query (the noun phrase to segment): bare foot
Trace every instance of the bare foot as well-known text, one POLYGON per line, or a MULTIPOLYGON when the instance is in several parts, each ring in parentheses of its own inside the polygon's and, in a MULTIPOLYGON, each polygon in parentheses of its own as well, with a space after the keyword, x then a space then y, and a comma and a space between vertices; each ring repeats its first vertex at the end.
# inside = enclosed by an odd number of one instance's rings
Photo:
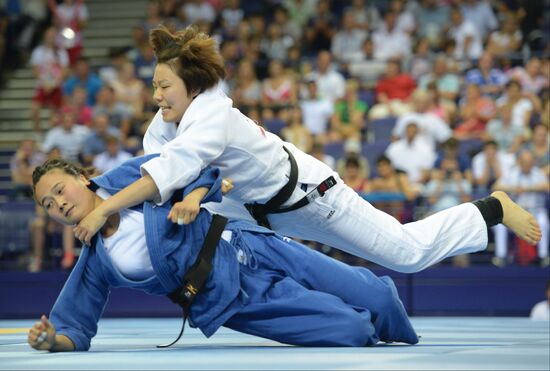
POLYGON ((539 226, 533 215, 521 207, 513 201, 510 198, 505 192, 499 191, 491 193, 491 196, 497 198, 501 203, 503 210, 503 224, 512 230, 517 236, 530 244, 535 245, 541 240, 541 231, 539 226))

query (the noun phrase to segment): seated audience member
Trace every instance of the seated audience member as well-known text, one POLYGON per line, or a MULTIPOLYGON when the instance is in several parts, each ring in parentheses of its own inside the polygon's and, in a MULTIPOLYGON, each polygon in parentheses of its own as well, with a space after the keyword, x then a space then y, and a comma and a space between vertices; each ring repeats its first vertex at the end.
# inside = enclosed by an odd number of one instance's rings
POLYGON ((113 81, 111 81, 110 86, 112 87, 115 94, 115 100, 124 104, 129 108, 133 117, 138 118, 142 117, 144 110, 143 90, 145 89, 144 82, 137 78, 134 65, 130 62, 124 62, 119 68, 117 78, 113 81))
POLYGON ((62 158, 74 162, 78 162, 78 157, 82 150, 85 141, 90 133, 90 129, 84 126, 75 124, 75 113, 69 108, 64 108, 61 114, 61 125, 57 127, 54 127, 47 132, 42 146, 42 150, 47 153, 53 148, 56 147, 60 149, 62 158))
POLYGON ((518 66, 508 71, 508 74, 511 80, 515 80, 520 82, 523 92, 539 95, 542 91, 542 90, 549 87, 549 72, 547 71, 549 66, 547 61, 542 61, 536 57, 530 58, 525 66, 518 66), (543 68, 544 65, 546 68, 546 74, 543 68))
POLYGON ((419 131, 418 135, 431 147, 435 148, 437 144, 443 142, 451 137, 452 132, 448 124, 443 121, 437 116, 430 112, 432 105, 432 98, 428 92, 417 88, 412 95, 412 112, 406 113, 400 116, 392 132, 394 139, 403 138, 407 127, 410 123, 415 123, 419 131))
POLYGON ((419 190, 414 187, 409 181, 409 179, 405 172, 395 169, 392 164, 390 159, 384 155, 380 155, 376 161, 377 169, 377 176, 372 179, 369 188, 369 192, 380 192, 399 193, 403 194, 408 201, 411 201, 415 199, 419 196, 419 190))
POLYGON ((358 24, 356 23, 354 15, 350 9, 344 11, 341 20, 340 30, 336 33, 332 39, 331 46, 331 52, 334 56, 337 62, 345 64, 350 62, 356 58, 356 54, 359 53, 367 36, 366 30, 360 28, 358 24))
POLYGON ((455 102, 448 99, 442 97, 437 87, 436 83, 430 82, 427 86, 427 91, 431 98, 431 102, 430 109, 426 112, 431 113, 440 118, 443 122, 448 123, 454 123, 457 112, 457 106, 455 102))
POLYGON ((505 73, 500 69, 494 67, 492 54, 486 51, 478 61, 478 66, 467 73, 465 79, 465 84, 473 84, 479 87, 481 95, 490 97, 494 99, 500 95, 503 91, 508 79, 505 73))
POLYGON ((105 140, 106 151, 102 152, 95 156, 93 161, 93 165, 100 173, 104 173, 111 169, 116 167, 120 165, 127 160, 133 157, 132 154, 129 153, 120 149, 120 145, 118 137, 113 136, 107 136, 105 140))
POLYGON ((451 11, 451 21, 448 33, 449 38, 452 39, 455 45, 452 56, 459 60, 473 60, 480 58, 483 52, 483 42, 482 37, 476 27, 471 21, 464 17, 459 7, 454 7, 451 11))
POLYGON ((316 61, 317 63, 317 68, 306 77, 310 79, 314 79, 317 85, 319 98, 329 100, 332 104, 345 96, 345 80, 342 74, 335 69, 332 64, 332 55, 329 51, 323 50, 318 53, 316 61))
POLYGON ((416 183, 425 183, 429 178, 430 171, 433 167, 436 157, 433 147, 419 134, 419 125, 413 121, 407 124, 404 138, 391 143, 388 147, 385 153, 395 168, 405 171, 411 182, 416 183))
MULTIPOLYGON (((511 119, 513 124, 522 128, 528 128, 532 116, 535 111, 535 104, 531 99, 523 94, 521 86, 519 82, 511 79, 506 85, 505 94, 497 100, 497 104, 500 106, 508 103, 511 107, 511 119)), ((534 102, 539 103, 541 102, 534 102)))
POLYGON ((511 105, 506 104, 498 108, 497 112, 497 116, 488 122, 486 128, 486 134, 494 140, 497 144, 499 149, 504 152, 513 153, 517 152, 521 145, 524 139, 524 129, 516 125, 512 125, 511 114, 511 105))
POLYGON ((550 176, 550 143, 549 130, 547 126, 540 124, 534 126, 532 132, 532 136, 531 140, 524 145, 524 149, 529 150, 533 154, 535 161, 535 165, 542 170, 547 177, 550 176))
POLYGON ((445 165, 438 171, 432 172, 431 179, 425 187, 424 194, 427 198, 430 205, 430 213, 435 213, 462 203, 467 202, 471 199, 472 188, 471 184, 465 177, 461 171, 451 166, 446 167, 445 165))
POLYGON ((361 139, 361 130, 364 125, 365 115, 368 107, 366 103, 359 99, 358 92, 359 86, 356 80, 348 80, 346 83, 346 90, 345 97, 337 102, 336 101, 334 115, 332 116, 329 136, 331 141, 340 141, 350 139, 361 139))
POLYGON ((88 105, 86 101, 87 92, 81 87, 76 87, 73 91, 73 93, 69 101, 66 105, 68 107, 75 113, 76 124, 80 125, 91 126, 92 122, 93 114, 93 110, 92 106, 88 105))
POLYGON ((390 60, 387 64, 386 73, 378 82, 375 89, 376 97, 376 104, 369 112, 369 119, 372 120, 393 116, 399 116, 411 110, 408 101, 410 96, 416 88, 416 83, 410 74, 401 72, 400 62, 397 60, 390 60))
POLYGON ((359 80, 362 84, 370 89, 375 87, 380 78, 386 70, 386 61, 375 59, 374 54, 374 45, 371 38, 367 38, 362 45, 361 49, 347 66, 347 70, 351 76, 359 80))
MULTIPOLYGON (((538 245, 538 256, 542 266, 546 266, 550 265, 549 251, 549 238, 550 227, 548 211, 545 205, 545 199, 550 189, 550 184, 548 178, 541 169, 535 166, 535 160, 533 154, 527 150, 523 150, 518 154, 517 163, 510 171, 504 173, 493 186, 493 190, 501 190, 509 193, 516 202, 534 215, 541 228, 542 237, 538 245)), ((495 258, 494 262, 497 266, 505 264, 508 251, 508 231, 497 226, 493 227, 495 232, 495 258)))
POLYGON ((82 150, 82 164, 89 167, 93 161, 95 156, 105 151, 106 149, 106 139, 110 136, 119 137, 119 131, 115 128, 109 125, 109 117, 105 114, 98 114, 94 117, 92 130, 85 141, 82 150))
POLYGON ((96 74, 92 72, 87 58, 83 57, 78 57, 74 66, 72 75, 68 77, 63 87, 63 95, 67 97, 71 96, 75 88, 79 86, 86 90, 87 94, 86 103, 91 106, 94 106, 96 101, 96 96, 102 85, 101 79, 96 74))
POLYGON ((371 171, 368 160, 362 153, 362 145, 361 140, 357 139, 349 139, 345 141, 343 149, 344 153, 342 157, 337 160, 336 165, 336 169, 339 174, 345 174, 345 167, 346 159, 352 157, 357 158, 359 162, 360 175, 365 178, 369 178, 371 171))
POLYGON ((427 91, 430 83, 435 83, 440 96, 444 99, 455 103, 460 91, 460 78, 454 73, 450 72, 447 65, 448 64, 447 55, 441 54, 434 59, 433 70, 429 73, 421 77, 419 81, 419 88, 427 91))
POLYGON ((415 44, 414 49, 414 53, 409 62, 409 70, 414 80, 417 81, 422 77, 430 73, 433 68, 433 62, 434 56, 429 46, 429 42, 427 38, 419 38, 415 44))
POLYGON ((410 37, 408 33, 397 27, 397 19, 398 15, 395 11, 389 10, 384 16, 384 20, 373 34, 372 37, 374 44, 375 55, 376 59, 384 60, 388 60, 392 58, 405 58, 411 55, 412 50, 410 37))
POLYGON ((470 158, 465 153, 459 152, 459 142, 456 138, 452 137, 441 144, 441 150, 437 157, 432 174, 436 174, 436 178, 442 179, 442 173, 453 173, 456 171, 460 172, 462 177, 470 183, 473 181, 473 178, 471 170, 470 158))
POLYGON ((445 35, 444 31, 448 26, 450 19, 450 8, 448 4, 438 2, 437 0, 422 0, 418 2, 418 6, 416 14, 416 19, 418 27, 417 31, 417 35, 421 37, 425 37, 429 40, 431 48, 436 49, 442 47, 445 35))
POLYGON ((239 62, 239 64, 236 77, 234 83, 232 97, 236 106, 253 107, 258 106, 262 98, 262 86, 260 82, 257 78, 253 63, 249 59, 244 59, 239 62))
POLYGON ((311 133, 315 139, 324 143, 328 140, 328 130, 330 121, 334 111, 334 105, 330 100, 322 98, 318 94, 317 84, 314 80, 306 81, 307 97, 299 102, 302 113, 304 125, 311 133))
POLYGON ((313 137, 310 131, 305 127, 303 123, 302 113, 301 108, 297 106, 289 109, 289 118, 288 123, 281 131, 281 136, 284 140, 293 144, 299 149, 309 154, 313 143, 313 137))
POLYGON ((277 108, 295 104, 297 103, 297 88, 292 76, 285 71, 283 64, 280 60, 274 59, 269 64, 269 77, 265 79, 262 84, 262 104, 264 107, 277 108))
POLYGON ((486 131, 486 123, 494 117, 496 108, 492 99, 487 96, 481 96, 479 87, 474 84, 467 85, 465 97, 459 102, 458 118, 459 122, 454 131, 454 135, 460 140, 465 139, 478 138, 482 139, 486 131))
POLYGON ((515 160, 514 155, 499 150, 498 144, 493 140, 489 140, 484 143, 482 151, 474 156, 472 162, 472 168, 473 182, 479 193, 484 193, 489 194, 492 188, 494 183, 513 167, 515 160))
POLYGON ((347 156, 344 160, 344 172, 340 174, 345 183, 357 192, 360 193, 366 192, 368 189, 368 178, 363 175, 365 171, 362 171, 360 162, 358 157, 354 156, 347 156))
POLYGON ((523 37, 516 18, 512 13, 508 13, 502 21, 498 30, 494 31, 489 35, 486 50, 495 56, 508 57, 516 53, 520 52, 520 48, 522 44, 522 39, 523 37))
POLYGON ((120 137, 122 141, 125 141, 131 130, 131 122, 132 114, 130 108, 125 104, 117 100, 115 96, 115 92, 113 88, 107 85, 104 85, 99 92, 97 96, 97 103, 94 109, 94 117, 100 114, 104 114, 108 115, 109 121, 109 125, 117 129, 120 133, 120 137))
POLYGON ((10 175, 13 188, 10 194, 10 199, 20 199, 18 198, 28 199, 32 199, 32 173, 35 167, 43 163, 46 155, 36 150, 34 140, 30 139, 25 139, 20 142, 18 148, 10 160, 10 175))
POLYGON ((403 195, 408 202, 404 202, 400 200, 386 201, 378 201, 374 202, 375 206, 395 217, 402 223, 412 221, 412 205, 409 201, 413 201, 418 197, 420 193, 419 189, 411 184, 405 172, 397 170, 393 167, 389 158, 384 155, 382 155, 377 158, 376 164, 377 168, 377 176, 373 178, 369 184, 368 192, 372 194, 381 193, 394 193, 403 195))

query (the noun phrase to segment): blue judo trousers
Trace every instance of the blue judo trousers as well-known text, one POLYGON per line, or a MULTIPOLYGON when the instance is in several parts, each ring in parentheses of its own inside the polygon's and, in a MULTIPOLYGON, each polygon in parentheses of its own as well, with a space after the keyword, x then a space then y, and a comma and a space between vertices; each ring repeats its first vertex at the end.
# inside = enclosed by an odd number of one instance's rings
MULTIPOLYGON (((213 335, 220 326, 294 345, 315 346, 362 346, 375 345, 378 341, 416 344, 418 339, 399 298, 393 281, 388 277, 377 277, 365 268, 348 266, 262 227, 244 221, 230 221, 225 228, 231 232, 230 241, 220 240, 212 262, 213 268, 203 290, 197 296, 190 311, 190 323, 208 336, 213 335)), ((196 260, 213 216, 203 208, 192 225, 179 226, 166 219, 171 207, 170 201, 158 206, 148 201, 133 208, 144 213, 146 242, 155 275, 143 281, 128 280, 115 268, 104 248, 100 234, 94 238, 92 245, 85 247, 51 311, 50 318, 59 333, 68 336, 75 344, 77 350, 88 350, 112 287, 129 287, 157 295, 165 295, 180 286, 183 275, 196 260)), ((140 166, 155 154, 132 159, 92 181, 98 186, 113 194, 140 178, 140 166)), ((221 201, 220 178, 218 169, 206 168, 195 181, 181 190, 180 198, 199 186, 211 188, 202 202, 221 201)))

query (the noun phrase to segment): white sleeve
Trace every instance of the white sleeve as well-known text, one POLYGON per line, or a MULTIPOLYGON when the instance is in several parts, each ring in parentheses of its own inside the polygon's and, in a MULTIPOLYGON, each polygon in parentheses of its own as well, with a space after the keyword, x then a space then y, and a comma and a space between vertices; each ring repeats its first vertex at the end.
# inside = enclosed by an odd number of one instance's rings
POLYGON ((173 192, 185 186, 195 179, 205 167, 218 158, 227 146, 229 124, 225 116, 228 111, 209 108, 206 116, 198 115, 186 124, 187 128, 162 147, 161 155, 141 165, 142 174, 148 173, 153 179, 160 193, 160 200, 159 205, 167 201, 171 196, 173 192))
POLYGON ((163 124, 162 117, 162 111, 159 109, 155 115, 144 136, 143 143, 144 154, 161 153, 163 145, 168 141, 162 139, 161 125, 163 124))
POLYGON ((434 115, 433 120, 433 134, 436 139, 440 143, 444 142, 452 136, 452 131, 448 125, 442 120, 434 115))
POLYGON ((396 137, 400 138, 403 136, 408 122, 407 115, 403 115, 405 116, 402 116, 398 119, 396 124, 392 131, 392 135, 396 136, 396 137))
POLYGON ((42 152, 47 153, 56 146, 55 140, 56 136, 55 130, 54 132, 52 128, 52 130, 48 131, 42 144, 42 152))

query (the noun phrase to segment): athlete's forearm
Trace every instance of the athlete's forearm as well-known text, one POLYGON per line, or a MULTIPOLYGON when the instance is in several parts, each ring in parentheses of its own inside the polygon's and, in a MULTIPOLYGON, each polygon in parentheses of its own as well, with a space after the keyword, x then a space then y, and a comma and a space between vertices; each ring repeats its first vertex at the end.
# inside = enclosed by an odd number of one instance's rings
POLYGON ((151 176, 146 175, 131 184, 103 202, 98 208, 100 208, 104 216, 109 216, 118 212, 149 200, 159 199, 160 195, 157 187, 151 176))

